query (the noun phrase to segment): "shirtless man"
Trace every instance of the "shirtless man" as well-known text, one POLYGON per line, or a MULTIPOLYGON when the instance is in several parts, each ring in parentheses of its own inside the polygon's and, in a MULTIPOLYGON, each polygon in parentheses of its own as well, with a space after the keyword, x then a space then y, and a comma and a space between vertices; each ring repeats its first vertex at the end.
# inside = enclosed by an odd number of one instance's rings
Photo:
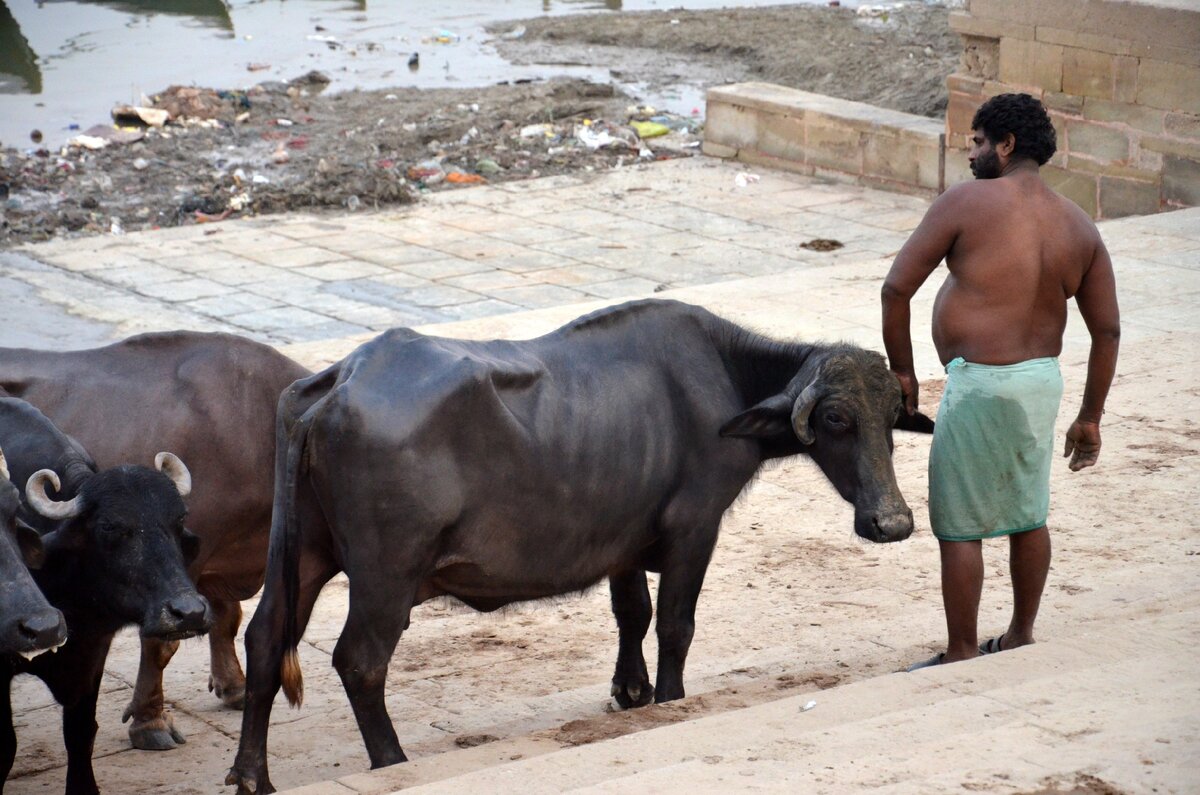
POLYGON ((953 186, 937 198, 896 258, 882 288, 883 336, 891 367, 901 384, 907 412, 916 410, 918 398, 910 335, 910 299, 944 258, 950 271, 935 301, 931 336, 948 375, 929 460, 930 522, 940 545, 943 599, 948 631, 947 651, 908 669, 953 662, 1034 643, 1033 628, 1050 563, 1051 545, 1046 525, 1054 425, 1063 389, 1057 361, 1067 320, 1067 300, 1074 297, 1092 338, 1083 403, 1065 438, 1072 472, 1095 464, 1101 445, 1099 425, 1115 367, 1120 333, 1113 267, 1096 227, 1081 209, 1047 187, 1038 171, 1056 150, 1054 129, 1040 101, 1023 94, 1004 94, 988 100, 973 117, 973 147, 968 158, 976 181, 953 186), (1009 535, 1014 607, 1005 633, 978 646, 977 621, 984 574, 981 539, 1009 535))

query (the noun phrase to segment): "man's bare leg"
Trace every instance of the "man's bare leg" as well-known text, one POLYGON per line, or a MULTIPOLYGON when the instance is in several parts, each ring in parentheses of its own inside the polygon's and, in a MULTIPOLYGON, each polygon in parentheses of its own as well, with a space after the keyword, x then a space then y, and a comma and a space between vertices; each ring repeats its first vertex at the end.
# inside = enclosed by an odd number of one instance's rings
POLYGON ((984 575, 981 541, 939 541, 941 560, 942 592, 948 632, 948 642, 943 663, 949 663, 972 658, 978 656, 977 622, 984 575))
POLYGON ((1033 630, 1051 561, 1051 543, 1047 528, 1043 526, 1035 530, 1010 535, 1010 572, 1013 590, 1013 612, 1010 624, 1002 639, 1001 648, 1005 650, 1034 643, 1033 630))

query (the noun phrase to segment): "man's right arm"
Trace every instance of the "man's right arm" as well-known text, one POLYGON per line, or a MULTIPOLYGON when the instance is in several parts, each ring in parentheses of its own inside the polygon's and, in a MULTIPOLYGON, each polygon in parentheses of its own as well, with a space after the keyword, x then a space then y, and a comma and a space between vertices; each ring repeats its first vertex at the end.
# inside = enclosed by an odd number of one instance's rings
POLYGON ((1072 456, 1068 466, 1073 472, 1096 464, 1101 444, 1099 427, 1109 389, 1114 376, 1120 337, 1120 322, 1113 269, 1107 250, 1097 234, 1096 250, 1091 264, 1085 273, 1075 296, 1077 304, 1091 337, 1086 383, 1081 407, 1067 434, 1064 456, 1072 456))
POLYGON ((904 396, 905 409, 911 415, 917 408, 919 386, 915 375, 910 332, 910 302, 912 297, 952 248, 957 237, 959 225, 956 210, 964 192, 961 186, 955 186, 934 201, 920 224, 899 252, 885 280, 881 291, 883 339, 890 367, 900 382, 904 396))

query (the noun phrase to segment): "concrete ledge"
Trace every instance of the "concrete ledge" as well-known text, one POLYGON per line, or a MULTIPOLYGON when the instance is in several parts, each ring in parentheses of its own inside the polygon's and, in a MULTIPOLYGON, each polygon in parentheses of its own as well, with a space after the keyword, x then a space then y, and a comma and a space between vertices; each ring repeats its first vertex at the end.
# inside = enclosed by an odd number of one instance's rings
POLYGON ((805 174, 823 173, 841 180, 905 193, 932 196, 944 189, 943 128, 942 121, 765 83, 741 83, 710 89, 707 96, 707 116, 704 153, 754 164, 765 164, 805 174))

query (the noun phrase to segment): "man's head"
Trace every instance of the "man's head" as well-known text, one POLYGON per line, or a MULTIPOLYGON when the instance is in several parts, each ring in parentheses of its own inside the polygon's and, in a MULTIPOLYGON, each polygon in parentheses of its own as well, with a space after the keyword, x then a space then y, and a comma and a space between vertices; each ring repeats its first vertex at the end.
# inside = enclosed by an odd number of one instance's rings
POLYGON ((1050 119, 1040 101, 1026 94, 1001 94, 985 102, 977 111, 972 122, 973 146, 969 156, 971 170, 977 179, 987 179, 999 177, 1010 162, 1028 159, 1040 166, 1045 164, 1056 150, 1056 134, 1050 119))

